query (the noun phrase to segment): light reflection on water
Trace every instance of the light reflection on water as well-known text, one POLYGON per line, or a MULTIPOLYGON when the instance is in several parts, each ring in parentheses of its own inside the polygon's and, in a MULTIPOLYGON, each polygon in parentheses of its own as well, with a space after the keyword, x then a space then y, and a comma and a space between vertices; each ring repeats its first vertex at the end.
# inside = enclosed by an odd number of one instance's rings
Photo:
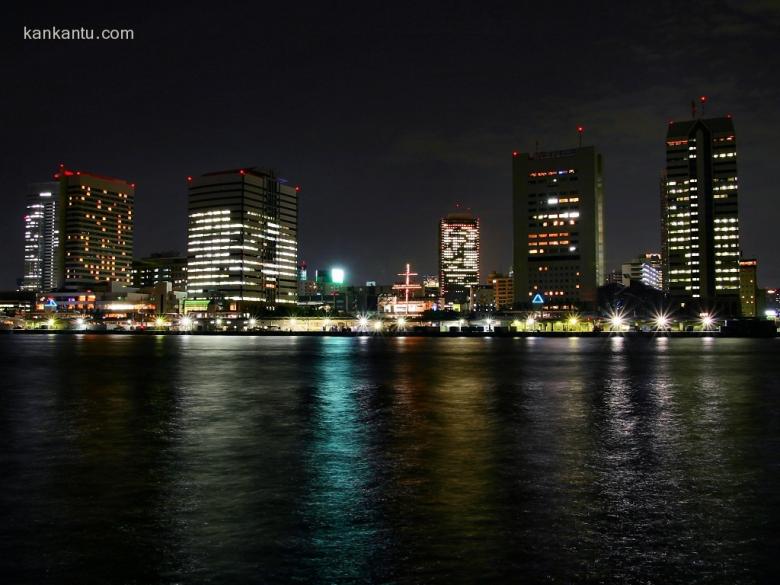
POLYGON ((587 338, 486 339, 60 336, 0 336, 0 435, 4 476, 0 489, 2 573, 15 582, 66 582, 78 570, 81 583, 128 582, 504 582, 531 575, 538 581, 751 583, 765 581, 777 569, 779 413, 778 340, 587 338))

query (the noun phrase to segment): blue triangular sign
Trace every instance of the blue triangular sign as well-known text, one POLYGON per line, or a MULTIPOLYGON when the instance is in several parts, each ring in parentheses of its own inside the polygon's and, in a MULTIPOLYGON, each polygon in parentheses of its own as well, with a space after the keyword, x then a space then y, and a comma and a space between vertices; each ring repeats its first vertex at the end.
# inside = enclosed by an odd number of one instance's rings
POLYGON ((544 304, 544 299, 540 293, 536 293, 532 299, 532 304, 544 304))

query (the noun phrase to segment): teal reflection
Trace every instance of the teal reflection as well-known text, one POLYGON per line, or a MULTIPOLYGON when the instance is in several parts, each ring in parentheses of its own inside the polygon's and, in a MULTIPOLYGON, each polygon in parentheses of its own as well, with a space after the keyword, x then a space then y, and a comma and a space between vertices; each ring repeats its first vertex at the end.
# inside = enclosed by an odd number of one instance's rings
POLYGON ((368 426, 361 416, 360 395, 365 389, 364 375, 359 359, 361 349, 352 338, 322 338, 314 372, 318 382, 314 390, 313 421, 313 436, 309 451, 310 484, 303 510, 306 522, 310 527, 312 553, 311 559, 321 582, 340 582, 346 579, 355 579, 370 574, 370 557, 375 529, 369 515, 372 508, 369 501, 372 472, 369 459, 368 426))

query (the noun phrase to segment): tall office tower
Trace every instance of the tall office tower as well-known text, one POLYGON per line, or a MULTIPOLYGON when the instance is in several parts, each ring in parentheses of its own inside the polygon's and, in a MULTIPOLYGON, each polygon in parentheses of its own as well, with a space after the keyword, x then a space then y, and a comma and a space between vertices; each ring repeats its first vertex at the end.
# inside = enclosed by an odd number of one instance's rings
POLYGON ((60 241, 58 261, 63 288, 74 290, 109 288, 113 282, 130 287, 133 255, 133 214, 135 185, 124 180, 81 171, 72 171, 61 166, 59 171, 53 176, 60 181, 60 202, 59 209, 60 241))
POLYGON ((225 310, 241 310, 259 302, 268 306, 295 305, 297 297, 298 188, 289 186, 272 172, 251 168, 209 173, 189 179, 189 207, 187 289, 189 298, 214 300, 225 310))
POLYGON ((668 266, 667 288, 675 301, 683 303, 690 300, 701 310, 715 310, 728 314, 736 314, 739 307, 739 236, 736 140, 732 119, 726 118, 700 119, 670 123, 666 140, 666 181, 662 208, 666 238, 664 249, 667 255, 663 263, 668 266))
POLYGON ((757 308, 757 298, 758 294, 757 279, 757 259, 744 259, 739 262, 740 269, 739 274, 740 310, 741 317, 756 317, 758 313, 757 308))
POLYGON ((622 285, 629 286, 631 281, 640 282, 646 286, 659 290, 663 290, 663 278, 661 254, 651 252, 647 252, 627 262, 622 264, 622 285))
POLYGON ((452 213, 440 220, 439 231, 439 277, 440 297, 444 299, 444 304, 450 307, 463 304, 468 301, 472 291, 479 283, 480 253, 480 238, 479 219, 468 213, 452 213))
POLYGON ((59 184, 54 182, 32 184, 29 188, 25 215, 24 274, 20 290, 38 292, 51 290, 59 286, 56 256, 59 244, 59 230, 57 209, 59 196, 59 184))
POLYGON ((514 297, 517 308, 542 308, 553 310, 587 310, 596 308, 598 287, 605 282, 604 239, 604 205, 602 156, 591 146, 567 150, 513 155, 514 297))

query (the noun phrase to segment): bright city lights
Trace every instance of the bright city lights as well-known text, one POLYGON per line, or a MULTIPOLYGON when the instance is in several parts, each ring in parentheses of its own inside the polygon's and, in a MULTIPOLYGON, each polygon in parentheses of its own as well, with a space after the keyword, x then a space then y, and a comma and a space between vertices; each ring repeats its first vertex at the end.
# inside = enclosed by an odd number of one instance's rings
POLYGON ((165 325, 166 323, 165 319, 164 318, 160 316, 155 319, 155 324, 157 327, 161 327, 165 325))
POLYGON ((361 328, 365 328, 368 324, 368 319, 365 317, 360 317, 359 320, 359 324, 361 328))
POLYGON ((715 323, 715 321, 711 314, 703 314, 701 318, 701 322, 705 330, 711 329, 715 323))
POLYGON ((378 331, 380 331, 382 328, 382 322, 380 321, 376 321, 374 324, 374 329, 378 331))
POLYGON ((663 330, 667 328, 670 324, 670 320, 668 316, 664 314, 657 314, 654 319, 655 326, 659 330, 663 330))
POLYGON ((188 329, 190 328, 192 324, 192 320, 188 317, 182 317, 180 321, 180 327, 184 329, 188 329))
POLYGON ((249 321, 249 327, 252 328, 256 327, 257 323, 257 320, 254 318, 250 318, 249 321))
POLYGON ((612 330, 621 330, 625 323, 625 319, 621 313, 616 312, 611 314, 610 315, 609 320, 612 330))
POLYGON ((47 321, 47 327, 51 328, 54 327, 55 323, 55 321, 53 318, 49 318, 47 321))

